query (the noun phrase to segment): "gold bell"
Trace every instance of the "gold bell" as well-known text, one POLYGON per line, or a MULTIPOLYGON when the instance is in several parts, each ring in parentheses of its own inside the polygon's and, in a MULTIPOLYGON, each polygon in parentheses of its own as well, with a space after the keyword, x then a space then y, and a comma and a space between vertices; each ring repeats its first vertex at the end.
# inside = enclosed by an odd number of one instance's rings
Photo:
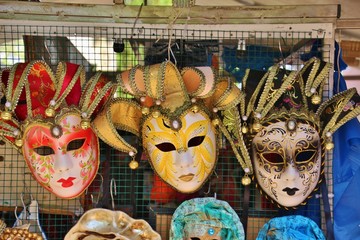
POLYGON ((251 181, 251 179, 248 175, 244 175, 246 176, 242 177, 241 181, 242 185, 246 186, 249 185, 250 185, 251 181))
POLYGON ((45 111, 45 115, 48 117, 54 117, 55 115, 55 109, 51 108, 53 107, 48 107, 45 111))
POLYGON ((320 104, 321 100, 320 96, 318 94, 314 94, 311 98, 311 102, 316 105, 320 104))
POLYGON ((248 125, 243 125, 241 129, 242 133, 244 134, 248 133, 248 129, 249 130, 247 126, 248 125))
POLYGON ((192 107, 192 111, 195 113, 199 112, 199 107, 196 105, 192 107))
POLYGON ((143 115, 148 115, 150 111, 148 107, 143 107, 141 111, 143 115))
POLYGON ((134 170, 138 168, 139 164, 136 160, 133 159, 129 164, 129 167, 134 170))
POLYGON ((85 130, 89 128, 91 126, 90 121, 89 119, 82 119, 80 125, 81 123, 81 128, 85 130))
POLYGON ((15 141, 15 145, 18 147, 22 147, 23 144, 23 140, 21 138, 17 138, 15 141))
POLYGON ((326 143, 325 146, 326 150, 332 150, 334 147, 334 143, 330 141, 326 143))
POLYGON ((152 114, 152 116, 155 118, 157 118, 162 114, 158 111, 154 111, 152 114))
POLYGON ((5 120, 11 120, 12 116, 11 112, 7 111, 3 111, 2 113, 1 111, 1 118, 5 120))
POLYGON ((257 132, 262 128, 262 126, 259 122, 255 122, 252 126, 253 130, 257 132))
POLYGON ((219 125, 220 122, 218 118, 212 120, 212 124, 215 126, 219 125))

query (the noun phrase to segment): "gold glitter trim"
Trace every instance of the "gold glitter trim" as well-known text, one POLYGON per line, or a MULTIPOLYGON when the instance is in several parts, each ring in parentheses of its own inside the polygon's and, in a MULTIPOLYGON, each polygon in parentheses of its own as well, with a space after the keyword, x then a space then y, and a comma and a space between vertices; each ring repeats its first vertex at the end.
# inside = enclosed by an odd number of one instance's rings
MULTIPOLYGON (((143 96, 146 95, 146 92, 140 90, 138 86, 137 85, 141 83, 139 82, 145 82, 143 81, 144 77, 144 69, 142 66, 138 65, 136 66, 130 70, 129 77, 129 81, 130 87, 132 91, 132 94, 139 97, 139 96, 143 96), (136 75, 138 71, 139 71, 141 75, 141 79, 137 79, 136 76, 136 75)), ((145 88, 144 90, 146 90, 145 88)))
MULTIPOLYGON (((245 106, 247 106, 246 110, 245 115, 249 117, 254 110, 255 108, 255 103, 261 90, 263 85, 264 85, 266 80, 270 73, 269 70, 262 78, 258 84, 257 87, 253 93, 253 94, 250 99, 248 104, 245 106)), ((244 89, 245 92, 246 90, 246 88, 242 88, 244 89)))
POLYGON ((249 169, 248 175, 253 175, 253 170, 250 156, 247 150, 243 135, 241 131, 241 121, 239 113, 234 107, 225 111, 224 112, 224 116, 223 123, 219 124, 220 129, 223 133, 229 142, 237 159, 244 171, 246 168, 249 169), (236 137, 234 140, 232 136, 236 137), (238 150, 240 150, 241 156, 238 150))
MULTIPOLYGON (((99 81, 103 78, 102 73, 99 72, 91 78, 88 83, 90 83, 85 87, 85 91, 82 94, 82 96, 85 96, 85 100, 80 102, 81 111, 87 113, 87 116, 89 119, 93 112, 99 104, 100 102, 110 89, 114 90, 114 83, 110 81, 107 82, 100 90, 96 95, 94 99, 89 98, 92 96, 96 86, 99 81)), ((110 93, 110 97, 114 94, 110 93)))
POLYGON ((140 127, 141 111, 141 107, 133 101, 126 99, 122 99, 118 98, 111 101, 104 110, 100 112, 92 122, 92 126, 94 130, 101 139, 106 143, 114 148, 127 153, 132 152, 137 153, 137 150, 123 138, 119 135, 116 129, 120 129, 134 134, 138 137, 140 136, 140 127))
MULTIPOLYGON (((85 70, 83 66, 79 65, 76 71, 66 89, 63 93, 61 93, 62 87, 65 77, 67 71, 67 67, 66 63, 62 62, 59 62, 56 74, 57 78, 56 79, 57 81, 55 87, 56 85, 56 91, 53 100, 55 100, 55 106, 53 106, 54 109, 58 109, 71 91, 79 79, 80 77, 80 82, 81 86, 85 79, 85 70)), ((50 69, 51 73, 53 72, 50 69)), ((87 97, 89 96, 85 96, 85 98, 87 97)), ((50 73, 49 70, 48 73, 50 73)))
POLYGON ((330 120, 323 126, 322 133, 322 137, 325 137, 326 133, 329 132, 333 133, 340 127, 347 122, 352 119, 356 117, 360 114, 360 107, 359 103, 351 103, 351 99, 356 95, 358 96, 355 88, 352 88, 335 95, 330 99, 326 101, 321 105, 316 114, 321 117, 324 111, 328 116, 327 108, 331 105, 337 106, 331 113, 333 114, 330 120), (348 109, 349 113, 340 119, 338 119, 340 115, 344 110, 345 106, 349 104, 354 104, 354 106, 349 106, 348 109))
POLYGON ((245 95, 246 93, 242 90, 246 89, 247 80, 249 76, 250 70, 251 69, 246 69, 245 72, 245 74, 242 80, 242 89, 241 87, 242 92, 244 92, 243 96, 242 94, 239 104, 240 102, 240 112, 241 116, 245 116, 246 112, 246 106, 249 106, 245 104, 245 95))
MULTIPOLYGON (((284 77, 283 82, 280 88, 275 90, 275 92, 272 98, 267 103, 266 100, 267 95, 268 97, 269 92, 263 92, 261 96, 262 96, 261 100, 259 102, 258 106, 255 111, 261 114, 262 117, 266 116, 268 113, 273 107, 276 102, 282 95, 289 86, 294 83, 294 80, 296 76, 296 72, 292 72, 286 77, 284 77), (260 102, 262 99, 264 102, 260 102), (266 103, 266 105, 265 106, 265 101, 266 103)), ((273 80, 269 78, 266 85, 271 85, 271 84, 273 80)))
POLYGON ((206 69, 211 71, 211 76, 209 76, 212 81, 209 81, 209 80, 203 71, 196 67, 184 67, 181 72, 181 76, 186 80, 194 82, 193 81, 197 80, 199 83, 197 87, 194 91, 190 92, 188 92, 189 96, 193 97, 204 98, 210 97, 213 93, 215 89, 216 81, 218 79, 215 72, 213 68, 209 67, 206 67, 206 69), (194 73, 197 76, 191 76, 192 79, 188 79, 187 75, 194 73))
POLYGON ((242 93, 231 80, 229 77, 227 80, 219 82, 216 86, 216 88, 214 96, 217 96, 216 100, 214 104, 219 110, 223 110, 234 107, 240 102, 241 98, 240 96, 242 93), (220 94, 216 94, 217 91, 220 94))

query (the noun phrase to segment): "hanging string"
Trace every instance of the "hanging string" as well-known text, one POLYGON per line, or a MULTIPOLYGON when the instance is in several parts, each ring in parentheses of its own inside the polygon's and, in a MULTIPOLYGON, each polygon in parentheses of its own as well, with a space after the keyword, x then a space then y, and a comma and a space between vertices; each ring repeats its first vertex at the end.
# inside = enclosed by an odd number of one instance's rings
POLYGON ((132 39, 134 34, 135 27, 139 18, 141 11, 142 11, 143 3, 141 4, 139 9, 135 20, 132 27, 131 31, 131 35, 130 39, 132 39))
POLYGON ((341 37, 341 29, 339 29, 339 34, 338 51, 336 56, 337 72, 337 77, 338 75, 337 80, 337 93, 341 92, 340 91, 340 79, 341 75, 340 62, 340 51, 341 47, 340 49, 341 37))
POLYGON ((174 60, 174 64, 177 65, 177 61, 175 56, 172 50, 171 45, 172 38, 173 34, 173 26, 179 17, 181 14, 182 16, 182 11, 179 11, 172 21, 169 23, 168 28, 168 33, 169 37, 168 44, 168 60, 170 61, 171 58, 170 57, 172 56, 174 60))
POLYGON ((114 197, 115 196, 117 195, 117 191, 116 187, 117 188, 115 179, 113 177, 110 182, 110 194, 111 198, 112 210, 115 210, 115 206, 114 197))

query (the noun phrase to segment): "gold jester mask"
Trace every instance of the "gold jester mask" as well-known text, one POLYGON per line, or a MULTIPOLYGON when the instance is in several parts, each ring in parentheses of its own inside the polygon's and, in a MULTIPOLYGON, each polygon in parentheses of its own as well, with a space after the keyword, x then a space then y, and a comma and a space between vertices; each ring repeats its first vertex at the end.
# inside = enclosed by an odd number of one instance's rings
MULTIPOLYGON (((118 82, 121 90, 132 95, 132 99, 117 98, 108 106, 107 110, 102 112, 103 119, 96 119, 94 124, 100 133, 108 132, 105 134, 100 134, 101 138, 112 146, 127 153, 134 158, 137 153, 136 148, 125 141, 115 130, 119 129, 133 133, 141 139, 143 148, 154 171, 168 184, 180 192, 191 193, 199 190, 212 173, 216 165, 218 144, 217 140, 219 133, 218 129, 225 129, 217 116, 217 112, 233 107, 239 103, 240 90, 228 79, 219 79, 211 67, 187 67, 179 71, 175 65, 169 62, 153 65, 135 67, 118 75, 118 82)), ((136 168, 139 164, 134 160, 130 162, 130 168, 136 168)))

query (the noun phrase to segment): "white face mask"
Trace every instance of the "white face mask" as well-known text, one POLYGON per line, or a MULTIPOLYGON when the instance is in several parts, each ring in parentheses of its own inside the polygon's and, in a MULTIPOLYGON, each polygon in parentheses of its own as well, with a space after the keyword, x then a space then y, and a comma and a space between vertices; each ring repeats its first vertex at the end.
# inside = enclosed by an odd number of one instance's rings
POLYGON ((203 184, 211 174, 215 166, 217 157, 215 130, 208 115, 202 111, 195 113, 189 109, 182 114, 179 119, 176 120, 179 127, 177 130, 171 127, 174 122, 162 116, 156 118, 150 117, 144 122, 142 131, 143 139, 143 145, 150 159, 151 164, 156 172, 162 179, 180 192, 189 193, 199 190, 203 184))
POLYGON ((24 136, 26 140, 23 146, 23 151, 26 162, 33 175, 39 184, 57 196, 63 198, 74 198, 80 195, 91 183, 95 177, 99 166, 99 143, 97 137, 91 128, 85 130, 80 127, 81 118, 79 114, 73 113, 62 116, 58 122, 56 133, 61 130, 60 136, 54 138, 53 125, 49 123, 34 122, 26 128, 24 136))
POLYGON ((265 127, 257 133, 252 142, 252 149, 255 175, 258 183, 261 188, 272 200, 285 207, 294 207, 304 202, 317 186, 321 173, 321 142, 319 134, 314 127, 304 123, 297 123, 294 131, 288 130, 286 122, 277 122, 265 127))

